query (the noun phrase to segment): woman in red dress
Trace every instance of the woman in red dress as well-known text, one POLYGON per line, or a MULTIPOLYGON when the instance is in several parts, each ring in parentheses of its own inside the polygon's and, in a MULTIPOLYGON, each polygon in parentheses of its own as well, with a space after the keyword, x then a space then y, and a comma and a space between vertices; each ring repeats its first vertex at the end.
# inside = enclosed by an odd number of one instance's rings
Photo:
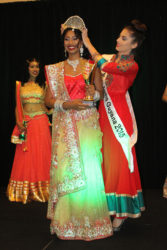
POLYGON ((49 192, 49 175, 51 160, 51 137, 49 125, 49 121, 47 115, 47 110, 44 103, 45 92, 45 88, 44 84, 40 83, 38 77, 40 72, 39 63, 36 59, 32 59, 26 62, 28 63, 26 70, 28 70, 28 75, 26 81, 22 83, 16 80, 16 125, 12 134, 11 141, 16 144, 16 150, 10 178, 7 190, 7 195, 10 201, 21 202, 25 204, 29 201, 33 200, 41 202, 45 202, 48 200, 49 192))
POLYGON ((91 43, 87 35, 87 29, 83 30, 83 40, 85 45, 101 70, 103 75, 104 100, 101 101, 99 107, 101 129, 103 133, 103 146, 102 150, 103 156, 103 162, 102 167, 106 194, 110 215, 114 216, 113 225, 113 230, 118 231, 127 217, 136 218, 140 216, 143 209, 144 211, 144 205, 141 186, 136 157, 134 145, 137 140, 137 128, 134 114, 129 95, 128 90, 132 85, 138 71, 138 66, 134 59, 134 53, 141 45, 144 39, 144 34, 147 29, 146 26, 137 20, 133 20, 129 25, 125 26, 118 37, 116 46, 117 54, 111 55, 100 55, 91 43))

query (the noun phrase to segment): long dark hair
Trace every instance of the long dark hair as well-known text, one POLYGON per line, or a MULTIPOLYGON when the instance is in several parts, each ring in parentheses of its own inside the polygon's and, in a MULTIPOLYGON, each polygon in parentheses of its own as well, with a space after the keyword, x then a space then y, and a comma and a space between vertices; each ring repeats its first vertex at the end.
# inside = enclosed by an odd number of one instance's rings
POLYGON ((28 70, 30 63, 35 62, 37 62, 39 64, 39 68, 40 68, 39 74, 36 79, 36 83, 38 83, 40 87, 44 87, 45 83, 44 79, 44 75, 39 59, 38 59, 34 57, 27 59, 26 60, 24 66, 23 73, 21 81, 22 82, 22 86, 24 86, 24 85, 29 79, 29 70, 28 70))
POLYGON ((137 42, 137 44, 138 44, 136 48, 132 50, 132 53, 135 54, 136 54, 136 53, 142 44, 145 39, 147 30, 147 26, 139 20, 135 19, 133 20, 128 24, 124 26, 126 27, 123 28, 125 28, 131 32, 132 34, 130 35, 134 38, 133 42, 137 42))
MULTIPOLYGON (((81 41, 82 41, 82 34, 80 30, 71 28, 69 27, 70 28, 66 28, 63 33, 61 37, 62 42, 63 46, 64 49, 64 41, 66 33, 71 30, 74 32, 76 37, 81 41)), ((87 58, 86 59, 90 58, 90 55, 87 49, 84 45, 83 43, 84 52, 83 53, 83 58, 87 58)))

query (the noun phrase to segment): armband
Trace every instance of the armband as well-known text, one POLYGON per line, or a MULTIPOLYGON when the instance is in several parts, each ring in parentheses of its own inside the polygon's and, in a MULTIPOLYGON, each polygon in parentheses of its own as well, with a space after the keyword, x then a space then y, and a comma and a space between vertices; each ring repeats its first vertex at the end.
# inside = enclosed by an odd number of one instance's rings
POLYGON ((95 90, 95 93, 93 97, 94 101, 99 101, 100 99, 100 95, 99 91, 95 90))
POLYGON ((97 63, 97 67, 100 68, 106 61, 107 63, 107 60, 103 58, 101 58, 97 63))

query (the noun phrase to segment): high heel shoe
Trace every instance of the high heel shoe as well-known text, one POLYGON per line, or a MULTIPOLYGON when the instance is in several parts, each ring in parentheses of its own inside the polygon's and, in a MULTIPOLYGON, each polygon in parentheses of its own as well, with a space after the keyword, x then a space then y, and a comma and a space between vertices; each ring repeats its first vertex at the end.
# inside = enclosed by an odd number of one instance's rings
POLYGON ((123 218, 119 226, 118 227, 114 227, 113 225, 113 231, 116 232, 120 231, 122 226, 126 220, 126 217, 124 220, 123 218))

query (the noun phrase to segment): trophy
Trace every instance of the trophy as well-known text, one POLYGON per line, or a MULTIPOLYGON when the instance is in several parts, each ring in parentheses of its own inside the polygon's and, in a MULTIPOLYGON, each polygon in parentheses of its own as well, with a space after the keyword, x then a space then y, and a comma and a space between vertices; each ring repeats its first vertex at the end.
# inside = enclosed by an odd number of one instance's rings
MULTIPOLYGON (((83 100, 83 103, 89 105, 91 107, 92 107, 96 106, 96 102, 94 100, 93 96, 92 96, 88 94, 88 96, 87 94, 83 100)), ((85 80, 86 85, 90 85, 90 84, 89 80, 85 80)))
MULTIPOLYGON (((91 107, 95 107, 96 105, 96 100, 95 102, 94 97, 88 94, 87 94, 83 100, 83 103, 89 105, 91 107)), ((93 82, 96 69, 96 66, 94 66, 94 68, 90 75, 88 79, 85 79, 86 86, 87 85, 93 85, 93 82)))

